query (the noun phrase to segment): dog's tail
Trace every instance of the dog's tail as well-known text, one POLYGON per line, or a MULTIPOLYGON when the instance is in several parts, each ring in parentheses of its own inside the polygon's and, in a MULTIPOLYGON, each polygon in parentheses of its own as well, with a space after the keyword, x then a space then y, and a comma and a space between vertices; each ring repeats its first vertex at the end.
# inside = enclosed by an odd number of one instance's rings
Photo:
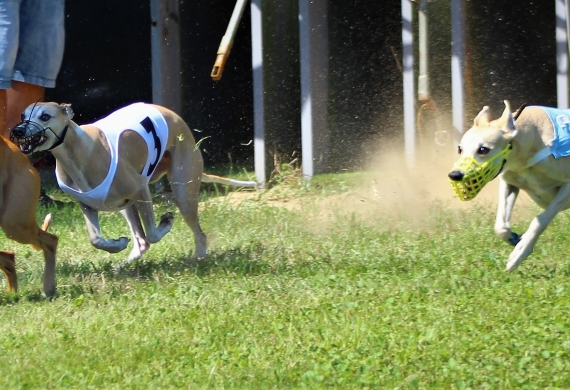
POLYGON ((254 181, 243 181, 226 178, 214 175, 210 175, 202 172, 202 182, 207 183, 217 183, 226 185, 246 187, 257 187, 257 183, 254 181))
POLYGON ((47 231, 49 228, 51 224, 52 215, 53 214, 49 213, 45 216, 41 229, 44 231, 47 231))
MULTIPOLYGON (((45 232, 49 229, 51 222, 52 214, 50 213, 45 216, 44 221, 41 227, 41 230, 45 232)), ((43 249, 39 246, 35 244, 29 244, 36 250, 41 250, 43 249)))

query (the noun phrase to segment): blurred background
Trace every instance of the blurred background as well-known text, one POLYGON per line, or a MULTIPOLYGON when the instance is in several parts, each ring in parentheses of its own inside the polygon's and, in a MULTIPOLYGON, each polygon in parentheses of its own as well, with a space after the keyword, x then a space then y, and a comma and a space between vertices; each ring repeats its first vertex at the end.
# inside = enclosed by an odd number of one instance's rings
MULTIPOLYGON (((384 139, 397 140, 403 137, 402 27, 401 3, 397 1, 355 0, 349 1, 329 0, 327 4, 328 42, 328 83, 326 124, 330 135, 326 171, 361 170, 384 139)), ((183 0, 178 2, 181 46, 182 105, 181 114, 201 140, 206 165, 236 164, 253 170, 253 100, 250 8, 246 6, 222 80, 213 82, 210 75, 218 47, 236 3, 230 0, 183 0)), ((78 124, 89 123, 120 107, 136 101, 152 102, 150 0, 100 0, 96 2, 67 1, 66 42, 64 61, 55 89, 48 90, 47 100, 72 103, 78 124)), ((522 0, 515 3, 504 0, 463 1, 465 40, 465 115, 467 128, 482 105, 489 105, 497 115, 503 110, 502 99, 509 99, 514 108, 523 103, 556 106, 556 67, 555 12, 554 2, 522 0)), ((263 48, 266 109, 266 126, 271 135, 271 150, 282 155, 285 161, 301 154, 301 101, 299 29, 299 5, 297 1, 263 0, 263 48)), ((431 100, 438 109, 421 112, 423 124, 419 127, 420 142, 432 142, 434 126, 451 130, 451 37, 450 0, 429 1, 429 69, 431 100)), ((417 17, 414 22, 414 42, 417 42, 417 17)), ((454 149, 449 143, 440 147, 454 149)), ((414 14, 419 4, 413 3, 414 14)))

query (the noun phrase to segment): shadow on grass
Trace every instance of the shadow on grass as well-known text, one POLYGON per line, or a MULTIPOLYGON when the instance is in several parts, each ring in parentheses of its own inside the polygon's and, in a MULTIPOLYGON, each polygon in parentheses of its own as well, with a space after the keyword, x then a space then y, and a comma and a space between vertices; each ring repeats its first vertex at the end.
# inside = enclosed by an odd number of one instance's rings
POLYGON ((159 273, 169 276, 177 276, 183 273, 191 273, 199 277, 204 277, 221 272, 226 274, 230 273, 243 276, 255 276, 265 274, 280 274, 294 272, 294 273, 311 274, 315 273, 315 264, 304 262, 293 263, 274 258, 279 249, 264 247, 261 243, 253 244, 247 248, 231 249, 219 252, 211 252, 205 259, 200 260, 187 256, 180 256, 173 258, 165 258, 158 260, 149 256, 126 265, 117 271, 113 268, 118 264, 110 260, 96 263, 91 262, 73 263, 60 263, 57 272, 58 277, 84 277, 94 274, 103 275, 108 279, 114 279, 118 280, 127 278, 148 279, 153 279, 155 274, 159 273), (272 258, 271 263, 262 259, 264 258, 272 258), (272 256, 267 256, 270 252, 272 256))
POLYGON ((179 278, 184 275, 192 275, 202 278, 218 275, 232 275, 248 277, 262 275, 281 275, 286 274, 307 277, 314 274, 327 263, 322 261, 291 261, 291 256, 283 256, 281 248, 272 248, 253 242, 246 248, 231 249, 218 252, 211 252, 205 259, 198 261, 190 256, 164 257, 159 259, 149 256, 126 265, 118 271, 113 270, 117 263, 110 260, 95 262, 67 263, 59 263, 57 274, 58 280, 71 279, 79 282, 72 282, 58 288, 59 295, 72 299, 83 294, 91 294, 98 290, 103 278, 109 286, 116 282, 123 284, 134 279, 142 282, 168 278, 179 278))
POLYGON ((15 304, 19 302, 35 302, 46 301, 47 299, 39 288, 35 288, 30 290, 16 293, 10 292, 0 292, 0 307, 8 305, 15 304))
MULTIPOLYGON (((281 274, 310 275, 316 272, 316 265, 307 262, 293 263, 275 260, 274 254, 278 250, 265 247, 260 244, 253 243, 249 248, 241 249, 233 249, 210 253, 207 258, 199 261, 189 256, 180 256, 158 260, 149 256, 125 266, 118 271, 113 270, 117 263, 110 260, 96 262, 86 261, 79 263, 60 262, 56 274, 58 281, 58 296, 73 299, 79 298, 83 295, 95 294, 103 287, 102 278, 107 285, 103 290, 112 295, 120 295, 123 291, 122 285, 134 279, 143 282, 156 280, 157 274, 162 280, 164 277, 179 278, 184 275, 192 275, 203 278, 218 274, 242 276, 275 275, 281 274), (273 252, 273 263, 262 260, 268 252, 273 252)), ((39 286, 25 286, 18 294, 0 291, 0 306, 10 305, 19 302, 38 302, 46 300, 41 291, 39 286)))
POLYGON ((566 278, 570 277, 570 264, 561 264, 563 265, 549 263, 551 264, 537 264, 533 266, 527 266, 526 271, 523 267, 519 267, 519 271, 525 275, 526 277, 538 280, 540 279, 551 280, 557 277, 562 277, 566 278))
MULTIPOLYGON (((92 263, 62 264, 57 273, 58 277, 87 280, 104 276, 107 283, 106 293, 113 297, 123 295, 125 283, 135 279, 141 282, 153 281, 158 276, 161 280, 165 277, 179 278, 187 273, 202 278, 218 274, 242 276, 248 277, 262 275, 293 274, 306 277, 317 272, 317 266, 313 263, 292 263, 279 262, 271 263, 261 260, 261 254, 269 249, 258 246, 254 248, 242 249, 233 249, 209 254, 207 258, 199 261, 187 256, 181 256, 174 258, 157 261, 153 259, 143 259, 129 264, 117 272, 112 269, 116 264, 110 261, 97 264, 92 263)), ((58 296, 70 299, 83 299, 82 295, 93 294, 100 290, 96 284, 84 283, 79 282, 63 286, 58 288, 58 296)), ((30 301, 35 301, 27 295, 21 298, 30 301)), ((0 297, 0 305, 14 303, 12 302, 3 302, 0 297)), ((37 300, 43 299, 40 294, 37 300)))

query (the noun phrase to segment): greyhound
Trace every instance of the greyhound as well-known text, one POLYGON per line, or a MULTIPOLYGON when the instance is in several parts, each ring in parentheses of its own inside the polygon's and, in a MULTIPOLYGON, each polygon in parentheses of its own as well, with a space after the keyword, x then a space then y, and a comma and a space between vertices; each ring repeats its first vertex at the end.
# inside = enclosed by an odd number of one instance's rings
MULTIPOLYGON (((17 147, 0 135, 0 226, 8 238, 23 244, 29 244, 37 250, 43 250, 45 265, 43 280, 43 290, 45 295, 49 297, 55 295, 56 289, 55 273, 56 253, 58 242, 58 237, 47 232, 51 219, 51 214, 47 215, 41 228, 36 224, 36 210, 40 194, 40 177, 29 161, 27 157, 23 155, 17 147)), ((8 291, 18 291, 18 281, 15 266, 15 257, 13 251, 0 251, 0 269, 6 274, 8 291)))
POLYGON ((252 181, 237 181, 203 173, 203 162, 200 151, 188 126, 179 116, 169 109, 153 104, 137 103, 127 106, 92 124, 79 126, 73 120, 72 105, 50 102, 31 104, 22 115, 22 122, 12 129, 11 138, 25 155, 38 151, 51 151, 56 160, 56 176, 61 189, 78 200, 86 223, 90 241, 96 248, 112 253, 124 250, 129 243, 129 238, 106 239, 101 236, 98 211, 120 211, 129 225, 134 245, 125 263, 138 259, 155 243, 171 230, 173 222, 173 213, 165 213, 156 226, 149 184, 166 174, 170 182, 174 201, 194 236, 196 257, 200 259, 206 256, 207 238, 200 227, 198 217, 198 197, 201 182, 215 182, 230 185, 254 187, 258 184, 252 181))
POLYGON ((558 213, 570 207, 570 157, 564 157, 570 155, 570 110, 560 110, 548 107, 530 106, 516 114, 516 124, 508 101, 504 100, 505 108, 501 118, 492 121, 489 108, 485 106, 475 118, 473 127, 464 134, 458 148, 460 157, 448 175, 454 190, 459 199, 466 201, 473 199, 486 184, 498 175, 500 181, 498 209, 494 230, 498 236, 515 247, 508 257, 506 271, 514 271, 532 252, 539 237, 558 213), (527 231, 521 237, 511 230, 510 219, 515 202, 520 189, 524 190, 544 211, 533 219, 527 231))

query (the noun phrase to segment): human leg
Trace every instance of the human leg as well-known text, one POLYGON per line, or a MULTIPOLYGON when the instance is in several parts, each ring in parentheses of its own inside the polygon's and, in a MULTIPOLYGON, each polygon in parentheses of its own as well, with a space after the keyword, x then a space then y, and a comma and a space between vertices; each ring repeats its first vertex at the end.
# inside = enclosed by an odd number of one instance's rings
MULTIPOLYGON (((62 62, 64 48, 65 34, 64 26, 65 16, 64 10, 65 0, 10 0, 18 4, 17 20, 18 20, 17 38, 14 45, 17 51, 10 76, 11 80, 11 89, 7 90, 5 100, 5 123, 0 129, 5 135, 9 135, 10 129, 20 121, 22 113, 27 106, 41 99, 45 93, 45 88, 53 88, 62 62)), ((42 203, 47 204, 53 203, 42 188, 41 197, 42 203)), ((0 96, 0 112, 2 109, 2 101, 0 96)), ((6 2, 0 1, 0 5, 6 2)))
POLYGON ((6 108, 7 104, 6 91, 5 89, 0 89, 0 129, 1 135, 5 137, 6 135, 5 127, 6 119, 6 108))
POLYGON ((16 60, 18 50, 20 22, 19 19, 20 5, 20 1, 4 1, 0 3, 0 134, 7 137, 6 126, 7 91, 11 86, 14 69, 14 64, 16 60))

